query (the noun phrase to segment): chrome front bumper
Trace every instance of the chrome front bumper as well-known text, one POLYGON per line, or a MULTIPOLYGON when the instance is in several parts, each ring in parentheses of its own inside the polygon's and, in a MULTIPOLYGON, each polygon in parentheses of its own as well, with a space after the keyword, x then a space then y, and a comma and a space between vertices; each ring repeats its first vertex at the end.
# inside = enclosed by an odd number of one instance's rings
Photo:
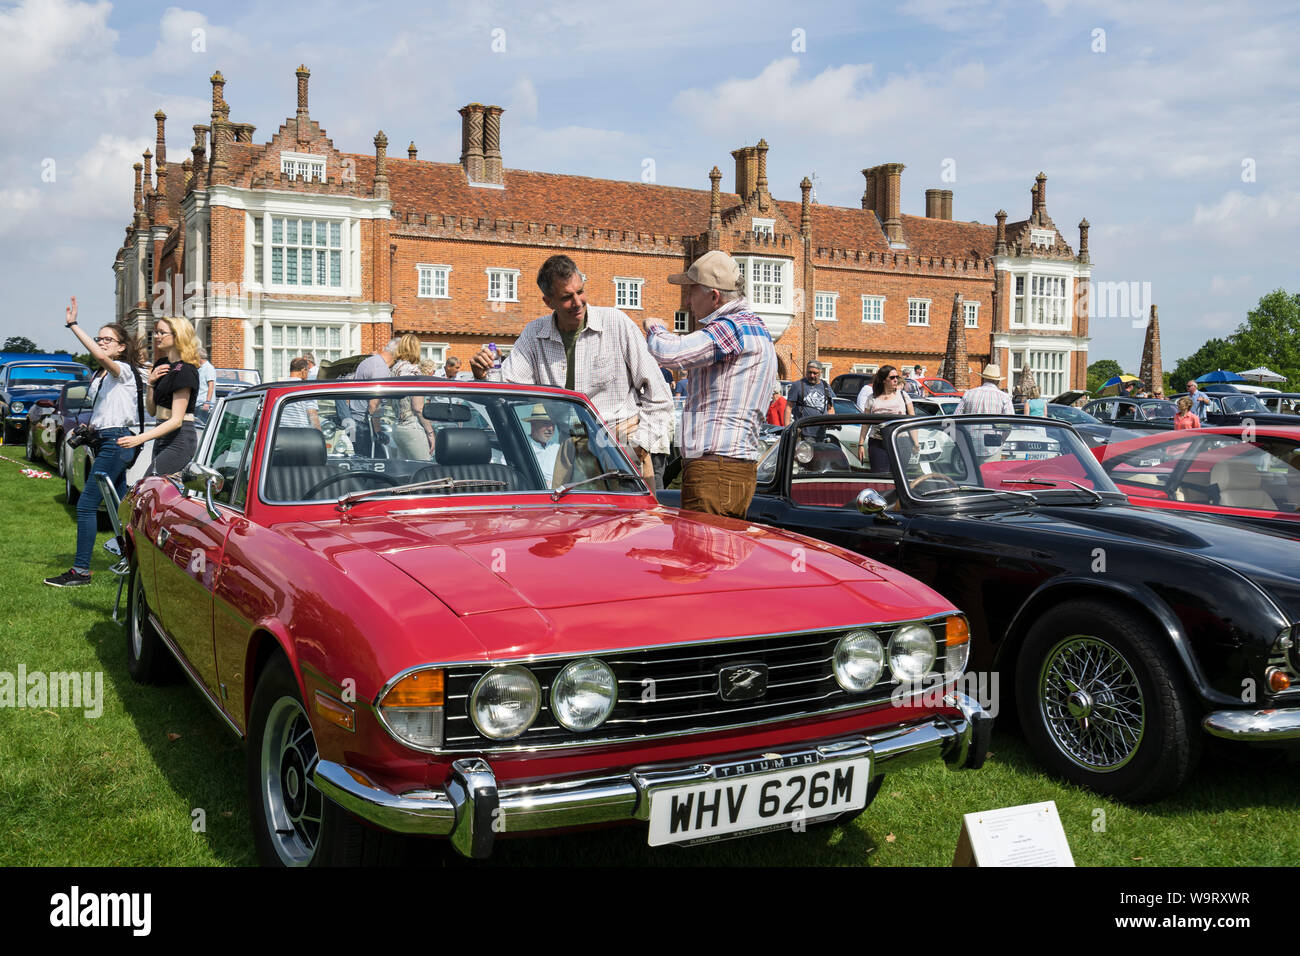
POLYGON ((1251 742, 1279 742, 1291 740, 1300 741, 1300 708, 1284 708, 1249 711, 1229 710, 1212 712, 1203 719, 1202 726, 1207 733, 1223 739, 1251 742))
POLYGON ((475 756, 456 760, 444 788, 394 793, 357 777, 341 764, 320 760, 315 773, 315 783, 326 796, 354 814, 382 828, 402 833, 449 836, 454 847, 466 857, 485 858, 491 854, 496 834, 546 831, 621 821, 649 821, 651 795, 655 791, 722 779, 731 767, 763 760, 771 761, 770 769, 814 763, 827 766, 868 756, 873 761, 872 775, 940 758, 954 769, 979 768, 987 754, 993 719, 973 699, 956 692, 943 698, 945 706, 956 708, 962 716, 941 715, 872 734, 850 736, 815 745, 725 757, 683 765, 651 765, 613 774, 499 788, 490 761, 475 756))

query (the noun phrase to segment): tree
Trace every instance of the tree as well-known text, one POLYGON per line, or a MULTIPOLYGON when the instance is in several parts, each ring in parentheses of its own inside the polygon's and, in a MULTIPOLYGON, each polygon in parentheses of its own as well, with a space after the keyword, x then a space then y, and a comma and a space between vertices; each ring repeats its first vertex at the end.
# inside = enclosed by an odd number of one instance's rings
POLYGON ((28 338, 23 336, 11 336, 4 341, 3 346, 0 346, 0 351, 7 352, 32 353, 38 353, 41 351, 34 342, 28 338))
POLYGON ((1117 361, 1110 359, 1101 359, 1089 365, 1087 369, 1087 390, 1095 396, 1107 380, 1115 376, 1123 374, 1123 370, 1117 361))
POLYGON ((1229 337, 1211 339, 1196 352, 1179 362, 1172 373, 1172 382, 1181 389, 1187 381, 1217 369, 1241 371, 1258 366, 1266 366, 1286 377, 1287 382, 1274 384, 1281 391, 1300 391, 1300 295, 1277 289, 1261 298, 1256 308, 1248 313, 1246 320, 1229 337))

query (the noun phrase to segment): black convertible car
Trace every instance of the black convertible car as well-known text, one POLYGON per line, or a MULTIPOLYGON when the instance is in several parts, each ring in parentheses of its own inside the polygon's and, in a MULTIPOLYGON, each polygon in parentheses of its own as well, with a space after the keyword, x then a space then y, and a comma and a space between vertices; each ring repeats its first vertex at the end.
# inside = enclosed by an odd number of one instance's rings
MULTIPOLYGON (((1293 540, 1196 517, 1129 506, 1071 426, 1048 419, 974 416, 884 420, 860 415, 815 418, 790 428, 760 465, 759 489, 747 516, 754 521, 802 532, 903 570, 939 591, 969 615, 972 631, 972 672, 997 672, 1002 691, 1011 687, 1023 730, 1036 755, 1056 773, 1105 793, 1131 801, 1156 799, 1182 786, 1195 767, 1205 734, 1257 744, 1300 750, 1300 551, 1293 540), (869 422, 888 453, 888 471, 871 472, 857 454, 859 429, 869 422)), ((660 499, 675 505, 676 493, 664 492, 660 499)))

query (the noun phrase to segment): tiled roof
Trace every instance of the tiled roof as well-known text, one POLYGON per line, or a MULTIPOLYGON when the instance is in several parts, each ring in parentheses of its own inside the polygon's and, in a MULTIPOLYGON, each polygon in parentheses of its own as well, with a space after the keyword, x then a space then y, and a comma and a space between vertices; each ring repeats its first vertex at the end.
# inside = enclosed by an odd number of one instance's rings
POLYGON ((945 257, 959 259, 970 258, 983 259, 993 255, 997 232, 996 225, 988 225, 966 222, 943 220, 907 215, 901 215, 904 238, 910 252, 923 256, 945 257))

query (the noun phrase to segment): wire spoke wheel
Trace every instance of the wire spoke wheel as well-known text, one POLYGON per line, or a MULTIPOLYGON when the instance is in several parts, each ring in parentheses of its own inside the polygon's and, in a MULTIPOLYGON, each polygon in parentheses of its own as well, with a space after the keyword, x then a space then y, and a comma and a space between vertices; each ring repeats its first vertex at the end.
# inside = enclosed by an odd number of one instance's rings
POLYGON ((1058 643, 1044 660, 1039 677, 1039 699, 1044 722, 1059 748, 1072 761, 1092 771, 1110 772, 1125 766, 1134 756, 1143 739, 1146 725, 1145 704, 1140 684, 1131 666, 1119 651, 1104 641, 1091 636, 1073 635, 1058 643))
POLYGON ((312 781, 319 757, 314 737, 304 709, 296 699, 284 695, 272 707, 263 730, 260 777, 268 832, 277 854, 285 865, 305 865, 311 862, 320 840, 323 814, 323 796, 312 781))

